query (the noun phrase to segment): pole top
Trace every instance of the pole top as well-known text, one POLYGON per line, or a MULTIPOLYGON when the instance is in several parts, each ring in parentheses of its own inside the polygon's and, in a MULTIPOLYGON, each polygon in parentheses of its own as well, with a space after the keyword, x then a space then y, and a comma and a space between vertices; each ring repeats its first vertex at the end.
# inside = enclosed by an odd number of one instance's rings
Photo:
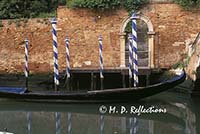
POLYGON ((102 35, 99 36, 99 41, 102 41, 102 35))
POLYGON ((52 19, 51 23, 54 24, 58 23, 57 22, 56 18, 52 18, 52 19))
POLYGON ((27 38, 23 41, 28 42, 29 42, 28 38, 27 38))
POLYGON ((67 35, 66 34, 66 38, 65 41, 69 41, 69 39, 67 35))
POLYGON ((138 19, 139 18, 138 15, 140 13, 133 12, 131 17, 129 17, 133 20, 134 19, 138 19))

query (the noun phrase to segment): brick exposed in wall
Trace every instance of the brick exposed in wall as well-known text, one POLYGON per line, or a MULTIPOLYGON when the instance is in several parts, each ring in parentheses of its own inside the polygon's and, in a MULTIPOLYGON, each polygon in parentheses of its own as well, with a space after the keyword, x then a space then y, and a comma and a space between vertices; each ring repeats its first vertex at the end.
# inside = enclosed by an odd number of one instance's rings
MULTIPOLYGON (((69 36, 70 40, 70 54, 72 58, 72 67, 76 67, 78 66, 85 67, 84 61, 91 61, 91 65, 86 67, 99 67, 99 53, 98 38, 101 34, 103 38, 103 49, 104 65, 108 67, 115 66, 120 66, 120 60, 119 50, 120 52, 119 43, 119 33, 121 24, 123 20, 127 17, 127 13, 123 10, 118 10, 111 12, 96 12, 89 10, 85 10, 81 9, 77 10, 71 10, 66 8, 58 8, 58 16, 59 22, 58 27, 63 29, 59 33, 59 40, 61 44, 63 46, 61 41, 63 41, 67 32, 69 36)), ((64 47, 63 48, 61 53, 64 53, 64 47)))

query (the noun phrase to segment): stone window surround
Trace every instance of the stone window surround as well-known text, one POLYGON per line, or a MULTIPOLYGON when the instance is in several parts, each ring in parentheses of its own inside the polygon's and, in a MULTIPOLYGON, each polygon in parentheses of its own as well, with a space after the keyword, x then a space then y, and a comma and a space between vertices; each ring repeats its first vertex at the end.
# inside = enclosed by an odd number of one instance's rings
MULTIPOLYGON (((153 25, 150 19, 146 16, 140 13, 138 13, 136 17, 136 19, 140 19, 144 21, 147 25, 148 29, 147 35, 148 33, 148 43, 149 53, 148 58, 149 56, 148 62, 149 60, 148 64, 149 69, 150 68, 154 68, 155 67, 154 62, 154 43, 155 33, 153 27, 153 25)), ((127 17, 122 23, 121 27, 120 28, 120 35, 119 33, 120 39, 120 67, 126 67, 125 64, 125 38, 126 32, 125 34, 125 29, 129 21, 131 21, 131 17, 127 17)))

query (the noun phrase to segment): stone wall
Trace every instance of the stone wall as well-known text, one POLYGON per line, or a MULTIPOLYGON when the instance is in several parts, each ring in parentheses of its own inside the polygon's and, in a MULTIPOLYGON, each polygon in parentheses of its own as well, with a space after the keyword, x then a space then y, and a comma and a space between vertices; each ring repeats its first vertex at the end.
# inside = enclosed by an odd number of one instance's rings
MULTIPOLYGON (((123 9, 114 11, 102 12, 93 11, 81 9, 68 9, 64 7, 59 7, 57 11, 58 26, 58 42, 59 64, 59 71, 64 70, 66 65, 65 58, 65 36, 68 35, 70 40, 71 67, 98 67, 99 62, 98 41, 99 34, 103 36, 103 47, 104 65, 107 67, 120 67, 120 46, 119 35, 122 22, 128 17, 128 13, 123 9)), ((41 19, 37 18, 35 19, 29 19, 28 21, 14 22, 14 20, 2 20, 3 25, 0 29, 0 71, 5 72, 22 72, 24 67, 24 40, 26 36, 30 39, 29 54, 29 62, 30 70, 34 72, 47 72, 53 70, 52 36, 50 19, 41 19)), ((152 22, 155 31, 154 52, 155 50, 154 60, 156 67, 168 68, 175 63, 184 58, 185 54, 186 40, 187 40, 200 31, 200 11, 186 11, 177 5, 172 3, 158 4, 149 4, 141 10, 141 13, 148 17, 152 22), (158 46, 158 32, 160 35, 160 43, 158 46)))

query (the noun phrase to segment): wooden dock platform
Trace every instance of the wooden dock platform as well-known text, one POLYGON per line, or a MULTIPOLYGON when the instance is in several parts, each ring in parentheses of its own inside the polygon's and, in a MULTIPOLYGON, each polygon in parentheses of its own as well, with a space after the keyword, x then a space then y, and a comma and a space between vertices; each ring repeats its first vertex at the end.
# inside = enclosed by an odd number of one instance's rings
MULTIPOLYGON (((128 80, 128 67, 105 67, 103 71, 104 77, 104 79, 102 80, 99 75, 100 74, 100 70, 99 67, 93 68, 86 68, 80 67, 82 68, 71 68, 70 71, 71 75, 72 75, 70 79, 66 81, 66 85, 68 85, 69 90, 71 86, 75 87, 75 89, 79 89, 81 84, 82 86, 82 87, 86 85, 90 85, 91 90, 98 89, 99 89, 104 86, 102 85, 107 85, 107 88, 109 88, 108 86, 110 83, 110 87, 113 86, 110 82, 112 79, 112 82, 117 83, 118 83, 118 87, 124 87, 122 88, 128 87, 129 83, 128 85, 129 78, 128 80), (106 83, 108 84, 105 84, 106 83)), ((146 67, 140 67, 138 68, 139 72, 139 76, 142 76, 142 74, 145 78, 146 84, 144 85, 149 85, 149 77, 151 73, 152 70, 150 68, 146 67)))
MULTIPOLYGON (((128 75, 128 67, 105 67, 103 71, 105 73, 120 73, 126 75, 128 75)), ((71 68, 71 73, 74 73, 72 74, 77 73, 99 73, 100 71, 101 70, 97 67, 98 68, 71 68)), ((151 71, 152 70, 148 67, 140 67, 138 68, 139 72, 139 75, 150 75, 151 71)))

